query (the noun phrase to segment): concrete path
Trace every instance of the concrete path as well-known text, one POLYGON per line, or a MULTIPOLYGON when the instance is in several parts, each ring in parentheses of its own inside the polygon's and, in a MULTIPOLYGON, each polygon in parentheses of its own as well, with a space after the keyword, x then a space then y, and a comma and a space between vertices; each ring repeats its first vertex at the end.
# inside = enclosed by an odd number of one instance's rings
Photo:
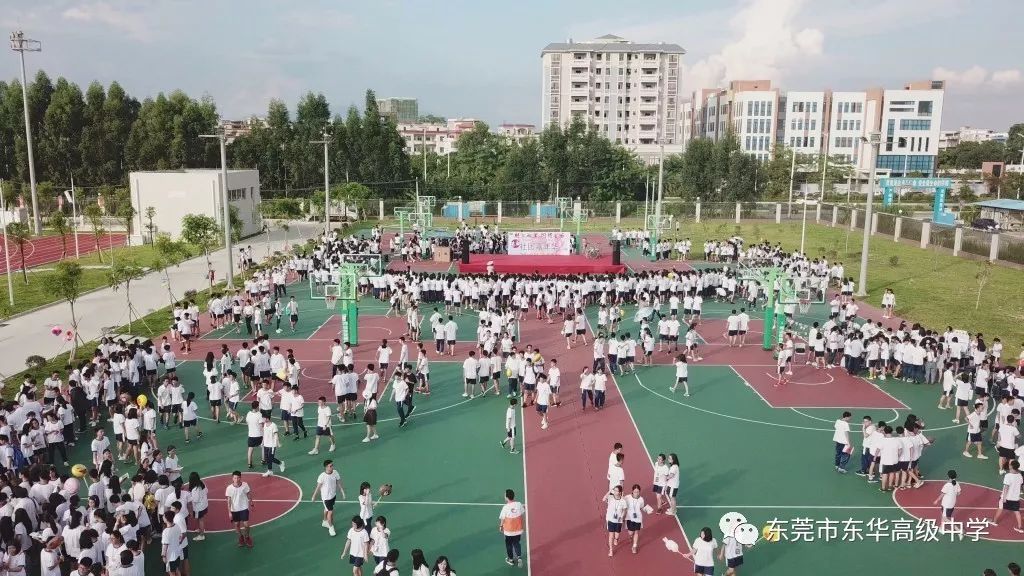
MULTIPOLYGON (((67 303, 58 303, 9 320, 0 329, 0 380, 24 370, 26 358, 32 354, 50 358, 68 350, 70 345, 63 338, 51 335, 51 328, 57 325, 70 330, 70 312, 67 303)), ((85 342, 101 337, 105 329, 126 324, 128 320, 127 304, 122 290, 115 292, 109 287, 83 296, 76 304, 76 312, 79 318, 79 332, 85 342)), ((132 283, 132 303, 141 316, 170 304, 170 298, 162 274, 152 273, 132 283)), ((206 258, 200 256, 169 270, 170 285, 177 298, 189 289, 200 290, 208 287, 206 258)), ((294 222, 288 234, 288 244, 294 244, 314 236, 321 230, 316 223, 294 222)), ((258 235, 236 243, 235 254, 239 245, 252 247, 254 259, 261 260, 268 254, 267 235, 258 235)), ((270 234, 269 252, 284 249, 285 233, 275 227, 270 234)), ((222 249, 211 256, 218 278, 223 278, 226 267, 226 251, 222 249)), ((7 382, 7 386, 17 386, 21 382, 7 382)), ((236 269, 236 285, 239 283, 236 269)))

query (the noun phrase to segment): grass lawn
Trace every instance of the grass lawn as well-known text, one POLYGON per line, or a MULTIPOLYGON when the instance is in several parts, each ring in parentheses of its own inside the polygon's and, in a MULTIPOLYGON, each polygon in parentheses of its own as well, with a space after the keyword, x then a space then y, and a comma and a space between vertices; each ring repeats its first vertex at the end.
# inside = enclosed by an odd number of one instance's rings
MULTIPOLYGON (((29 268, 27 276, 28 280, 27 285, 20 270, 15 272, 12 278, 15 298, 15 305, 10 313, 15 314, 52 303, 59 300, 46 291, 45 286, 46 277, 52 273, 53 264, 47 264, 34 268, 29 268)), ((98 253, 83 254, 77 261, 83 266, 82 291, 85 292, 108 286, 107 272, 111 262, 111 250, 105 250, 102 255, 102 262, 98 253)), ((122 247, 113 249, 113 258, 120 260, 128 258, 135 260, 141 267, 148 268, 156 257, 156 250, 150 245, 122 247)), ((5 304, 7 301, 7 275, 0 275, 0 298, 5 304)), ((12 253, 12 265, 18 262, 16 254, 12 253)), ((190 248, 192 255, 200 254, 197 249, 190 248)))
MULTIPOLYGON (((1007 266, 954 256, 944 251, 931 248, 924 250, 912 245, 893 242, 891 238, 880 234, 872 237, 869 254, 867 302, 878 307, 884 290, 891 287, 896 296, 896 314, 942 331, 948 324, 974 333, 983 332, 989 345, 998 336, 1004 344, 1004 361, 1015 359, 1024 344, 1024 271, 1007 266), (985 268, 991 275, 980 294, 977 276, 985 268)), ((858 277, 861 253, 862 229, 848 233, 846 229, 807 224, 806 250, 811 258, 835 253, 831 258, 843 262, 847 276, 858 277)), ((752 224, 736 226, 730 223, 711 222, 706 227, 699 224, 689 226, 688 235, 697 247, 707 238, 720 238, 737 233, 749 241, 764 239, 790 249, 800 247, 800 228, 799 224, 752 224)))

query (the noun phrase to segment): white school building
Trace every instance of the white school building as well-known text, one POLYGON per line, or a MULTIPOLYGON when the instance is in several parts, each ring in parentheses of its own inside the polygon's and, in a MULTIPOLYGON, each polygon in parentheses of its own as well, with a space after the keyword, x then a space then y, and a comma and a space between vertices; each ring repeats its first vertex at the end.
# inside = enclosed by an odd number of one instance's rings
MULTIPOLYGON (((210 216, 223 224, 223 210, 221 200, 221 171, 217 169, 183 169, 177 170, 130 172, 131 201, 137 213, 133 242, 141 241, 143 235, 148 236, 146 211, 149 206, 155 208, 155 215, 153 219, 154 233, 166 233, 177 239, 181 233, 182 218, 189 213, 210 216)), ((245 237, 261 232, 263 225, 260 209, 261 200, 258 170, 227 170, 229 205, 235 208, 243 224, 241 236, 245 237)))

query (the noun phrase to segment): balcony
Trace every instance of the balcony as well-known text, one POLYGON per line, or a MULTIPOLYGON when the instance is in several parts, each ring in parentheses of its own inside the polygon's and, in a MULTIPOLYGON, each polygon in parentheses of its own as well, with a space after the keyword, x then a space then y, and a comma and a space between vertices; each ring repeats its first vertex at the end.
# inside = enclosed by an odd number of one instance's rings
POLYGON ((647 84, 652 84, 657 85, 660 79, 660 75, 656 73, 650 74, 645 73, 634 78, 638 78, 642 85, 647 84))
POLYGON ((591 87, 588 85, 578 87, 576 86, 571 87, 569 91, 570 96, 575 97, 585 97, 589 98, 591 94, 591 87))

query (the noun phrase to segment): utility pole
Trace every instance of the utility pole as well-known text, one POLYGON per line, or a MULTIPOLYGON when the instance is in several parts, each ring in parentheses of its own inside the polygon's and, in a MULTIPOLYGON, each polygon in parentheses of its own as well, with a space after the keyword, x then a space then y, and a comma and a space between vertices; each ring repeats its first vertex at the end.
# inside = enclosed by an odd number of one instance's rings
POLYGON ((422 142, 423 150, 423 176, 424 182, 426 185, 427 175, 427 147, 426 143, 427 139, 427 130, 425 126, 423 129, 423 138, 422 142))
POLYGON ((791 166, 789 186, 789 194, 787 206, 787 219, 792 217, 793 190, 795 173, 795 165, 797 152, 794 147, 791 151, 791 166))
POLYGON ((13 274, 10 267, 9 242, 7 239, 7 214, 5 202, 3 194, 3 180, 0 178, 0 224, 2 224, 2 231, 5 239, 4 246, 4 257, 9 299, 9 303, 13 310, 15 303, 13 289, 13 274))
POLYGON ((12 33, 10 37, 11 50, 19 53, 20 57, 24 117, 27 147, 32 208, 33 228, 35 235, 41 235, 41 220, 38 205, 37 189, 34 162, 33 142, 27 92, 27 80, 25 64, 25 52, 41 52, 41 41, 25 38, 24 33, 20 30, 12 33))
POLYGON ((221 167, 221 193, 222 215, 227 264, 226 275, 226 290, 234 290, 233 275, 233 249, 232 245, 229 198, 226 159, 226 141, 223 129, 219 129, 216 134, 210 134, 200 135, 200 138, 219 140, 221 167))
POLYGON ((662 225, 661 221, 662 211, 663 188, 664 144, 662 140, 659 150, 659 164, 657 198, 655 206, 655 220, 650 245, 651 257, 652 261, 657 260, 657 244, 661 238, 659 238, 662 225))
MULTIPOLYGON (((325 127, 322 133, 322 140, 312 141, 310 143, 323 145, 324 155, 324 176, 325 198, 325 236, 330 233, 330 196, 329 192, 330 188, 329 167, 329 146, 331 139, 325 127)), ((341 216, 344 220, 344 215, 341 216)))
POLYGON ((862 298, 867 296, 867 272, 869 256, 869 249, 873 201, 875 191, 876 169, 877 158, 881 139, 881 132, 875 131, 869 134, 869 142, 871 148, 869 192, 867 196, 861 259, 857 296, 862 298))

